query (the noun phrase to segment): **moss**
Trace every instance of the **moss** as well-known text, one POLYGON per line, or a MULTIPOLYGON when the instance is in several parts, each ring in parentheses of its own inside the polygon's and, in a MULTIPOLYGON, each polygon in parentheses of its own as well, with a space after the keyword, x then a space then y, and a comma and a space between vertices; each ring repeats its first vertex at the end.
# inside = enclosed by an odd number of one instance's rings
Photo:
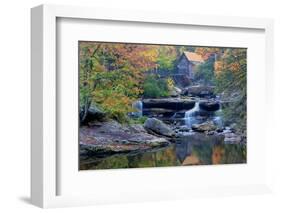
POLYGON ((144 116, 142 116, 138 118, 131 118, 128 123, 131 124, 144 124, 148 117, 144 116))

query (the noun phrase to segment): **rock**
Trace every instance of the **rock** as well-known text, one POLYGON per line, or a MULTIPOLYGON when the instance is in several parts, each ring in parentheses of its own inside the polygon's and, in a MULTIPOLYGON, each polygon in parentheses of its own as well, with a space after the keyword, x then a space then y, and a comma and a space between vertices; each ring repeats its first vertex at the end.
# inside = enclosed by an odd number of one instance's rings
POLYGON ((185 116, 185 112, 187 111, 180 111, 176 112, 173 116, 173 118, 177 119, 178 118, 184 118, 185 116))
POLYGON ((95 106, 91 106, 88 111, 88 115, 93 117, 94 118, 98 120, 99 119, 101 119, 105 117, 106 116, 105 112, 104 112, 97 107, 95 106))
POLYGON ((155 118, 148 118, 144 124, 144 128, 149 131, 151 131, 157 134, 162 135, 169 137, 175 136, 174 135, 174 133, 172 129, 167 125, 160 120, 159 120, 155 118))
POLYGON ((222 133, 224 131, 223 128, 218 128, 215 130, 219 133, 222 133))
POLYGON ((224 132, 218 133, 223 136, 224 136, 224 142, 227 144, 232 144, 243 143, 244 141, 244 136, 240 134, 238 134, 233 131, 232 131, 230 127, 224 127, 226 128, 222 131, 224 132))
POLYGON ((170 143, 166 140, 168 139, 162 138, 154 138, 156 139, 147 140, 145 143, 150 146, 153 147, 159 147, 168 145, 170 143))
POLYGON ((106 134, 111 133, 109 134, 123 132, 127 131, 128 127, 126 126, 121 125, 121 124, 114 120, 110 120, 102 123, 104 124, 95 130, 98 132, 103 133, 108 133, 106 134))
POLYGON ((175 111, 170 109, 158 108, 151 108, 147 109, 143 109, 143 115, 146 116, 153 117, 157 117, 161 115, 165 117, 170 117, 174 115, 175 113, 175 111))
POLYGON ((169 145, 170 143, 168 139, 163 137, 150 134, 145 130, 143 126, 139 124, 127 125, 123 125, 113 120, 108 120, 110 121, 103 122, 102 125, 96 126, 80 126, 80 155, 86 156, 105 156, 113 154, 135 152, 140 152, 151 149, 157 147, 161 147, 169 145))
POLYGON ((204 86, 198 85, 196 86, 191 86, 187 88, 184 89, 182 93, 184 95, 196 96, 201 97, 207 97, 214 96, 214 87, 212 86, 204 86))
POLYGON ((227 133, 225 134, 224 134, 226 138, 231 138, 236 137, 236 134, 234 133, 227 133))
POLYGON ((204 132, 215 131, 216 129, 216 127, 213 122, 205 122, 201 124, 193 124, 192 126, 192 130, 199 132, 204 132))
POLYGON ((189 131, 191 129, 187 126, 180 126, 179 129, 181 131, 186 132, 184 131, 189 131))
MULTIPOLYGON (((104 119, 106 116, 105 112, 104 112, 97 107, 95 106, 91 106, 88 110, 87 114, 83 121, 83 123, 88 123, 94 121, 100 121, 104 120, 104 119)), ((81 120, 84 115, 84 112, 82 107, 80 110, 80 118, 81 120)))
POLYGON ((144 129, 143 125, 139 124, 134 124, 130 126, 131 132, 136 133, 146 133, 148 132, 144 129))
POLYGON ((209 131, 208 130, 207 135, 214 135, 215 133, 215 131, 209 131))
POLYGON ((183 133, 179 132, 175 134, 175 138, 179 138, 183 136, 183 133))
POLYGON ((236 135, 235 136, 229 137, 225 136, 224 142, 227 144, 236 144, 241 142, 241 137, 236 135))
POLYGON ((177 93, 177 91, 173 90, 172 90, 170 91, 169 92, 169 96, 172 97, 177 97, 181 94, 177 93))
POLYGON ((208 111, 216 111, 220 109, 220 103, 217 101, 201 101, 199 104, 200 109, 208 111))
POLYGON ((235 132, 237 128, 237 124, 236 123, 232 123, 230 126, 231 131, 235 132))
POLYGON ((176 87, 174 87, 174 90, 178 93, 180 94, 182 91, 180 88, 176 87))
POLYGON ((188 88, 184 88, 181 93, 181 95, 186 96, 188 96, 189 95, 188 90, 188 88))
POLYGON ((160 99, 144 99, 143 102, 143 108, 145 109, 156 108, 169 109, 177 111, 184 110, 188 110, 192 109, 195 105, 195 101, 193 100, 188 99, 172 98, 164 98, 160 99))
POLYGON ((80 155, 95 156, 99 156, 113 154, 122 153, 126 153, 134 151, 138 150, 137 149, 137 147, 133 146, 125 146, 127 145, 119 146, 115 146, 99 144, 100 145, 92 144, 86 144, 80 143, 80 155))
POLYGON ((231 133, 231 130, 226 130, 228 129, 225 130, 224 129, 222 133, 224 134, 231 133))
POLYGON ((174 97, 179 97, 182 91, 181 89, 177 87, 172 87, 174 88, 170 91, 169 92, 169 96, 174 97))

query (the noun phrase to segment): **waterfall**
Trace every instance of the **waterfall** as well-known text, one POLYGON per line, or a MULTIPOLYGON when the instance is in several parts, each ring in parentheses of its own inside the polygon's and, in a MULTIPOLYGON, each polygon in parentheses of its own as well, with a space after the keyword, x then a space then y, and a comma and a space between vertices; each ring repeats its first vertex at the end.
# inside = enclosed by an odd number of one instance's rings
POLYGON ((222 110, 220 106, 220 109, 216 112, 214 117, 213 118, 213 122, 220 128, 224 127, 223 126, 223 120, 221 116, 222 110))
POLYGON ((224 127, 223 126, 223 122, 221 117, 219 116, 215 116, 213 119, 214 124, 220 128, 224 127))
POLYGON ((185 112, 185 125, 189 127, 190 129, 195 120, 195 117, 194 116, 195 112, 199 111, 199 104, 198 100, 195 104, 195 106, 191 109, 185 112))
POLYGON ((132 108, 136 111, 131 113, 133 114, 131 115, 138 117, 144 116, 143 115, 143 105, 142 101, 138 100, 139 101, 136 101, 132 103, 132 108))
POLYGON ((213 121, 216 126, 221 128, 223 125, 223 120, 221 116, 220 117, 221 110, 220 108, 217 112, 211 111, 207 111, 200 109, 199 105, 199 101, 197 101, 192 109, 185 112, 185 116, 184 121, 185 119, 185 125, 190 128, 191 128, 193 124, 199 124, 208 121, 213 121))

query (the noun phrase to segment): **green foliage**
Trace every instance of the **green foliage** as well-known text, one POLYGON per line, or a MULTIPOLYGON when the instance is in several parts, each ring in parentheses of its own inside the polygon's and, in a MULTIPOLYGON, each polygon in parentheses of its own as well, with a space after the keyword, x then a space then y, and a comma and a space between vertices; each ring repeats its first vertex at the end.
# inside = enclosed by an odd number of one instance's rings
POLYGON ((161 70, 171 71, 174 70, 175 65, 174 64, 176 60, 177 56, 177 52, 176 52, 175 48, 174 48, 170 46, 160 46, 160 48, 158 50, 158 54, 157 61, 158 69, 161 70))
POLYGON ((245 163, 247 158, 246 145, 244 144, 245 145, 238 144, 240 145, 234 144, 224 145, 225 150, 224 155, 222 159, 222 163, 228 164, 229 163, 233 164, 234 163, 245 163))
MULTIPOLYGON (((128 119, 127 114, 132 111, 132 102, 142 95, 142 84, 144 76, 144 71, 155 68, 157 52, 155 48, 149 45, 143 46, 124 44, 113 44, 89 42, 80 42, 80 92, 80 108, 83 108, 84 115, 92 104, 97 105, 106 113, 108 117, 118 120, 120 122, 126 122, 128 119)), ((82 116, 82 123, 85 116, 82 116)))
POLYGON ((130 124, 144 124, 147 119, 147 117, 145 116, 140 116, 142 117, 135 118, 131 118, 129 121, 130 124))
POLYGON ((147 76, 147 77, 144 82, 144 89, 143 96, 146 98, 154 98, 167 97, 168 95, 169 89, 167 83, 168 82, 163 79, 158 79, 154 76, 147 76))
POLYGON ((195 72, 194 77, 195 81, 197 81, 201 82, 206 85, 213 85, 215 80, 214 69, 214 62, 211 58, 204 63, 197 66, 195 72))
POLYGON ((246 49, 227 49, 224 53, 221 58, 222 64, 216 76, 216 92, 222 94, 222 98, 228 100, 230 103, 223 109, 224 117, 226 124, 236 123, 239 131, 246 131, 246 125, 247 113, 246 115, 247 107, 246 108, 247 100, 247 95, 246 80, 247 74, 246 49))
MULTIPOLYGON (((231 103, 227 108, 223 109, 225 120, 230 123, 236 123, 243 129, 246 125, 246 54, 246 49, 218 48, 200 48, 180 46, 142 45, 114 43, 84 42, 79 42, 79 62, 80 70, 79 74, 80 104, 80 112, 85 115, 91 105, 96 105, 105 112, 109 118, 115 119, 121 122, 128 122, 127 114, 133 111, 131 106, 134 101, 142 97, 147 98, 155 98, 168 97, 170 92, 174 86, 173 78, 162 79, 155 75, 146 75, 144 72, 157 69, 169 72, 175 70, 175 62, 182 52, 186 50, 193 51, 201 55, 206 62, 198 66, 195 75, 195 80, 206 85, 215 85, 216 93, 228 98, 232 98, 231 103), (215 53, 217 57, 215 63, 212 57, 209 56, 215 53)), ((82 118, 86 116, 80 115, 82 118)))
POLYGON ((197 145, 193 146, 193 149, 192 149, 195 155, 200 159, 200 163, 203 164, 212 164, 212 145, 210 143, 206 143, 206 144, 197 145))

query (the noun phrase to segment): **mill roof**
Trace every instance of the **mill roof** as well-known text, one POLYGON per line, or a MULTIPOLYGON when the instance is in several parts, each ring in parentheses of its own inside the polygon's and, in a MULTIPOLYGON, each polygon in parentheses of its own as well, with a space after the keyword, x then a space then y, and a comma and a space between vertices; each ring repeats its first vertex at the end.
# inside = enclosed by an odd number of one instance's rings
POLYGON ((197 54, 197 53, 185 51, 184 53, 183 51, 183 53, 188 60, 192 62, 200 62, 200 63, 204 62, 204 61, 201 55, 197 54))

